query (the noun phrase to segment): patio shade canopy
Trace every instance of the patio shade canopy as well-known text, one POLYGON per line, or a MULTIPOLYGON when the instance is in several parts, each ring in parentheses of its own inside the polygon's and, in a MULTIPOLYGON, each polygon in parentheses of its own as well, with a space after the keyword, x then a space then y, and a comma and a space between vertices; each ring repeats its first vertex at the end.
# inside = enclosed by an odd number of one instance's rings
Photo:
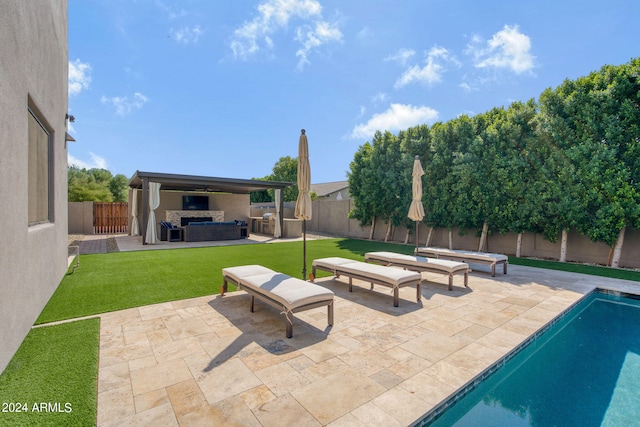
POLYGON ((270 189, 283 189, 295 184, 291 182, 267 181, 248 179, 241 179, 185 175, 136 171, 129 182, 129 187, 136 189, 144 189, 144 180, 160 183, 162 191, 178 191, 209 192, 218 192, 240 194, 246 194, 255 191, 270 189))
MULTIPOLYGON (((269 189, 282 189, 295 184, 291 182, 267 181, 248 179, 241 179, 172 174, 136 171, 129 182, 129 187, 133 189, 142 189, 142 206, 145 207, 149 205, 149 182, 160 183, 160 191, 209 192, 227 193, 238 194, 247 194, 251 192, 269 189)), ((147 209, 143 208, 141 217, 142 219, 141 233, 143 237, 143 244, 146 244, 145 237, 148 214, 147 209)))

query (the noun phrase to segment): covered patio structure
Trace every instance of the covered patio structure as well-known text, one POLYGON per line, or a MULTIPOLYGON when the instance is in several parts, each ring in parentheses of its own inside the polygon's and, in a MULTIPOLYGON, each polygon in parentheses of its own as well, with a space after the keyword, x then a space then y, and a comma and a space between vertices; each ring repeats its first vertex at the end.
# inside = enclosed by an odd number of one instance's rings
MULTIPOLYGON (((163 195, 169 192, 192 193, 241 194, 248 195, 250 192, 271 189, 279 193, 284 188, 295 184, 291 182, 266 181, 250 179, 242 179, 199 176, 137 171, 129 181, 130 193, 130 213, 131 223, 129 228, 134 235, 136 230, 138 219, 138 211, 140 215, 139 230, 143 244, 147 244, 146 237, 151 212, 150 205, 152 193, 149 188, 159 185, 159 198, 156 202, 159 207, 163 195), (142 198, 138 204, 138 194, 141 189, 142 198)), ((282 200, 280 196, 279 212, 283 211, 282 200)), ((283 217, 279 215, 280 226, 282 227, 283 217)), ((249 202, 247 202, 247 218, 249 210, 249 202)), ((156 220, 152 226, 156 227, 156 220)))

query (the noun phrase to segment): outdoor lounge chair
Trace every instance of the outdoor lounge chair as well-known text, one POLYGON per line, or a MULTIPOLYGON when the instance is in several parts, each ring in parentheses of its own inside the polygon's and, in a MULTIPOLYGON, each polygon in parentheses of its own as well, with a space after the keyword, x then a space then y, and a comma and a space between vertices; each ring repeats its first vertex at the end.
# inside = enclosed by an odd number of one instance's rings
POLYGON ((226 293, 229 281, 235 284, 240 288, 245 291, 251 296, 250 303, 250 311, 254 313, 254 301, 256 297, 268 304, 282 311, 286 318, 286 338, 291 338, 293 334, 293 313, 324 306, 328 306, 328 325, 333 325, 333 307, 334 293, 326 288, 280 273, 259 265, 248 265, 222 269, 223 279, 222 296, 226 293))
POLYGON ((501 254, 479 252, 430 247, 420 247, 415 250, 415 255, 425 256, 433 258, 444 259, 469 263, 489 264, 491 268, 491 275, 495 277, 495 269, 496 265, 503 264, 503 273, 507 275, 508 256, 501 254))
POLYGON ((349 292, 352 292, 352 280, 353 278, 369 282, 371 283, 371 290, 375 284, 379 284, 393 289, 393 303, 396 308, 399 304, 399 288, 406 286, 416 286, 417 290, 417 301, 421 301, 421 283, 422 279, 421 274, 415 272, 397 269, 393 269, 378 265, 337 257, 315 259, 312 264, 312 274, 315 279, 317 269, 329 272, 333 274, 337 277, 343 275, 349 278, 349 292))
POLYGON ((380 264, 386 266, 394 266, 403 268, 407 270, 420 272, 424 271, 448 275, 448 289, 452 290, 454 274, 464 274, 464 286, 468 288, 468 273, 470 270, 468 264, 460 262, 400 254, 391 252, 370 252, 365 254, 365 262, 380 264))

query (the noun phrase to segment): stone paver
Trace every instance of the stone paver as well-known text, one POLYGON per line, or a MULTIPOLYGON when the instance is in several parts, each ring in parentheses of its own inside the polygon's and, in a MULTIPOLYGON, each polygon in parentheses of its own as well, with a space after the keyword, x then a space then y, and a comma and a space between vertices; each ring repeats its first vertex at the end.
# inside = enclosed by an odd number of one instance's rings
POLYGON ((285 318, 277 311, 257 300, 255 313, 249 313, 249 296, 242 291, 159 304, 101 315, 100 365, 98 387, 98 425, 175 425, 320 426, 409 425, 443 401, 597 286, 640 294, 640 286, 636 283, 510 265, 508 275, 497 274, 493 279, 485 271, 471 273, 468 290, 456 283, 450 292, 442 276, 423 273, 423 302, 415 303, 415 289, 401 289, 400 307, 393 307, 392 297, 384 287, 370 291, 368 284, 355 281, 354 292, 350 294, 344 281, 327 277, 317 281, 336 293, 334 326, 327 327, 325 307, 296 314, 293 339, 285 338, 285 318))

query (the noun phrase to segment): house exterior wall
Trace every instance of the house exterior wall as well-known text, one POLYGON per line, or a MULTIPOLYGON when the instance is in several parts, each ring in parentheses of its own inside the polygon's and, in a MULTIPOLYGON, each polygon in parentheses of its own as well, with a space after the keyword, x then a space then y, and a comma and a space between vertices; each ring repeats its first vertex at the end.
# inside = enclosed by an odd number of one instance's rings
POLYGON ((0 0, 0 153, 0 213, 4 226, 0 228, 0 360, 0 371, 3 371, 67 271, 67 150, 65 138, 68 91, 68 43, 67 0, 18 1, 0 0), (49 127, 52 151, 50 164, 53 168, 50 194, 53 198, 51 223, 28 226, 28 116, 29 105, 49 127))

